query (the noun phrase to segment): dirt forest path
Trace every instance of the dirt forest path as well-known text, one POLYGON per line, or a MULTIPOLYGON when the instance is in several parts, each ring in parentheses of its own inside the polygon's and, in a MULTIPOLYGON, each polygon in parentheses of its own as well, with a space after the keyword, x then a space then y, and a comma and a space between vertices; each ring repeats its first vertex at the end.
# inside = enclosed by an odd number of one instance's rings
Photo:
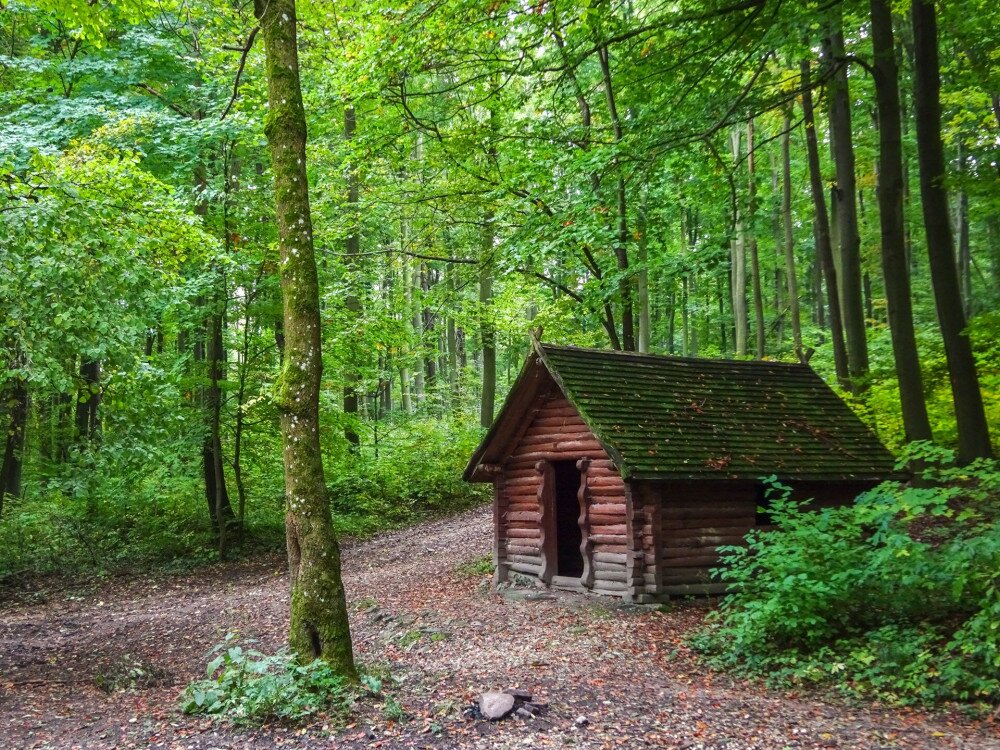
POLYGON ((45 602, 8 604, 0 612, 0 748, 416 748, 669 748, 734 750, 800 748, 939 748, 1000 749, 997 725, 973 723, 958 716, 846 706, 805 694, 781 694, 705 673, 683 644, 683 636, 704 617, 705 604, 684 604, 663 613, 575 596, 545 597, 490 593, 488 579, 468 565, 488 553, 492 526, 488 510, 480 510, 346 546, 344 566, 358 659, 392 674, 390 693, 408 715, 403 722, 376 700, 364 701, 347 729, 322 726, 242 729, 180 714, 177 697, 184 684, 203 673, 206 652, 233 629, 265 651, 280 647, 286 626, 287 581, 280 558, 211 568, 191 576, 113 580, 81 593, 53 592, 45 602), (462 711, 480 691, 518 686, 550 706, 540 719, 510 719, 494 725, 464 717, 462 711))

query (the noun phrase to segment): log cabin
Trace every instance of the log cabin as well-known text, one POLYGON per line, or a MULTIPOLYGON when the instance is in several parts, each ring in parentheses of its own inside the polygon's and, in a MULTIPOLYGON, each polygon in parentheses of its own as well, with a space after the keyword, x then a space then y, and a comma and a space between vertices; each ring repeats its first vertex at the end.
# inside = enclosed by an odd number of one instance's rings
POLYGON ((710 571, 719 565, 719 546, 741 544, 750 529, 769 525, 762 477, 775 476, 814 508, 842 505, 893 474, 894 457, 826 383, 807 365, 776 362, 698 359, 535 344, 494 423, 467 465, 465 481, 493 483, 495 584, 507 581, 512 572, 538 579, 555 588, 609 595, 638 603, 662 601, 677 595, 721 593, 725 585, 713 580, 710 571))

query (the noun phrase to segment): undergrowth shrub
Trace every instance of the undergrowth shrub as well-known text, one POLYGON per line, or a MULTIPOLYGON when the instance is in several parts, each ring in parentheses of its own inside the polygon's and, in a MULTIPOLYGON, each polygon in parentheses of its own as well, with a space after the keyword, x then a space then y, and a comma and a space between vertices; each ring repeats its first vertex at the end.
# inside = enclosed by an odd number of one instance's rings
POLYGON ((989 704, 1000 703, 1000 465, 984 460, 959 469, 948 465, 953 455, 927 445, 915 445, 905 459, 919 458, 927 464, 924 487, 889 481, 860 496, 853 506, 809 511, 789 497, 789 491, 771 478, 771 514, 778 528, 748 534, 748 546, 724 548, 723 567, 714 573, 734 589, 693 642, 713 666, 759 677, 777 685, 812 683, 834 685, 850 696, 872 697, 898 704, 956 701, 989 704))
POLYGON ((466 509, 488 498, 488 487, 462 482, 462 473, 480 438, 479 428, 468 420, 410 419, 384 425, 378 442, 365 440, 358 455, 346 454, 330 466, 327 473, 332 510, 337 528, 347 533, 360 535, 466 509))
POLYGON ((269 721, 297 722, 314 715, 323 715, 335 720, 343 719, 349 712, 354 701, 354 688, 320 659, 304 665, 286 650, 270 655, 254 649, 244 649, 234 634, 229 634, 224 642, 217 645, 211 653, 215 656, 207 665, 207 679, 191 683, 182 694, 182 708, 187 713, 224 718, 238 724, 259 724, 269 721))

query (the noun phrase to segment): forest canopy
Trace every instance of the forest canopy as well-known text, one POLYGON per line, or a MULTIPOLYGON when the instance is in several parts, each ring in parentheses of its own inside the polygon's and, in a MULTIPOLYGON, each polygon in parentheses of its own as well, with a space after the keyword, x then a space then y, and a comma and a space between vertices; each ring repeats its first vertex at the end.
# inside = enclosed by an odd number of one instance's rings
MULTIPOLYGON (((994 3, 782 2, 776 0, 452 2, 300 3, 295 7, 305 162, 322 342, 318 432, 329 498, 338 529, 357 534, 475 503, 459 472, 517 373, 534 330, 549 342, 697 357, 756 358, 807 362, 829 381, 891 449, 919 439, 955 448, 963 462, 992 453, 1000 432, 1000 65, 1000 11, 994 3)), ((266 25, 254 4, 198 0, 10 1, 0 17, 0 411, 5 437, 0 510, 0 575, 171 560, 183 564, 228 554, 249 540, 281 544, 284 492, 278 391, 287 335, 280 280, 284 266, 274 185, 295 183, 272 159, 277 117, 269 100, 266 25)))

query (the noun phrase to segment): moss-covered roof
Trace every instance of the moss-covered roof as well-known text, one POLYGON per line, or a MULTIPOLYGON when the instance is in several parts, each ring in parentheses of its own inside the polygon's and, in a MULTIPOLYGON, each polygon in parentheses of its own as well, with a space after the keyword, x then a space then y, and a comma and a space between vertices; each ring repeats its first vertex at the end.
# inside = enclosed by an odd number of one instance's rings
MULTIPOLYGON (((838 396, 808 365, 772 362, 698 359, 538 345, 530 361, 543 365, 609 453, 626 479, 753 478, 774 474, 782 478, 808 480, 881 479, 893 473, 894 457, 838 396)), ((486 456, 492 438, 506 431, 496 424, 470 463, 468 477, 486 456)), ((516 419, 509 408, 518 388, 517 384, 497 421, 516 419)), ((529 378, 528 365, 518 383, 529 378)))

